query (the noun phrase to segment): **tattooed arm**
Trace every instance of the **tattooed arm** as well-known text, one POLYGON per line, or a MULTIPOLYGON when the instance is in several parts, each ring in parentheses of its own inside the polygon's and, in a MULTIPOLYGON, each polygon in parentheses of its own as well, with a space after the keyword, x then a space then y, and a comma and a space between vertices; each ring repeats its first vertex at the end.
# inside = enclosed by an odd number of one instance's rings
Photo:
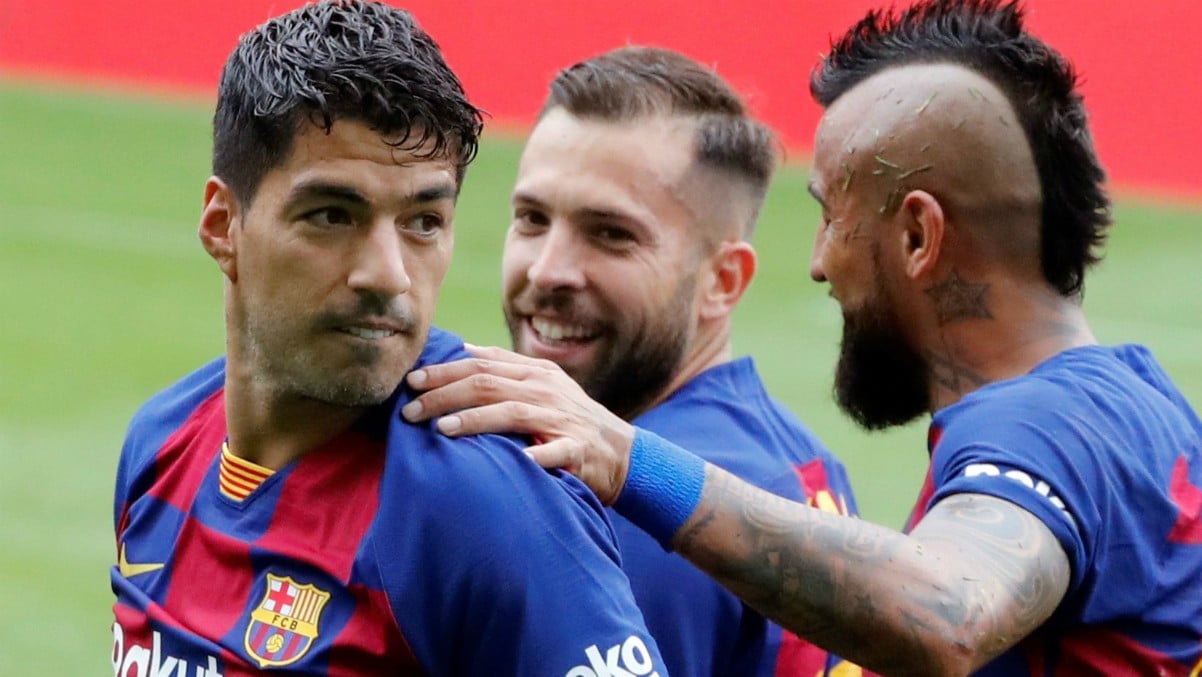
MULTIPOLYGON (((1016 643, 1050 616, 1067 590, 1070 566, 1058 541, 1041 521, 1012 503, 980 494, 954 494, 934 505, 910 536, 857 519, 828 513, 778 497, 746 483, 708 463, 699 504, 672 539, 673 548, 767 616, 802 637, 846 659, 883 674, 967 674, 1016 643)), ((437 426, 445 433, 514 432, 537 434, 542 442, 526 451, 544 467, 566 467, 586 482, 606 504, 613 504, 627 480, 634 428, 596 403, 556 365, 495 348, 471 348, 479 358, 431 366, 409 375, 409 385, 425 392, 404 409, 408 419, 421 420, 442 416, 437 426)))
POLYGON ((708 465, 701 504, 671 542, 676 550, 761 612, 795 633, 843 657, 882 674, 968 674, 1015 644, 1047 619, 1066 593, 1070 567, 1061 546, 1042 522, 1014 504, 982 494, 953 495, 937 503, 909 536, 871 523, 819 511, 764 492, 715 467, 708 465))

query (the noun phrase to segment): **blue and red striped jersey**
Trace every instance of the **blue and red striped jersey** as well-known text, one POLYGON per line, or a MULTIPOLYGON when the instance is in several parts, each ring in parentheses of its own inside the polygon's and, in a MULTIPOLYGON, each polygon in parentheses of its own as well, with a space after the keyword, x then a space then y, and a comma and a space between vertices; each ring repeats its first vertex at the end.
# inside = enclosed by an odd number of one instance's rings
MULTIPOLYGON (((522 453, 523 441, 505 436, 444 437, 429 424, 409 424, 398 417, 410 394, 402 388, 391 401, 366 413, 352 428, 280 470, 255 478, 253 469, 221 463, 225 438, 224 360, 218 358, 151 399, 133 418, 119 463, 115 496, 117 562, 110 574, 115 595, 112 658, 115 675, 248 675, 270 670, 319 675, 666 675, 658 649, 645 627, 620 564, 612 528, 593 495, 573 477, 540 469, 522 453)), ((433 329, 418 366, 467 356, 458 337, 433 329)))
MULTIPOLYGON (((637 426, 649 430, 747 481, 783 497, 844 514, 856 514, 856 505, 844 467, 800 420, 768 394, 751 358, 743 358, 708 369, 682 386, 667 399, 634 421, 637 426)), ((612 513, 625 568, 651 633, 655 636, 669 670, 676 676, 746 675, 815 677, 841 666, 840 675, 860 674, 858 669, 797 638, 762 616, 677 554, 665 552, 658 542, 619 514, 612 513)))
POLYGON ((914 526, 938 500, 956 493, 988 494, 1014 503, 1040 518, 1059 539, 1073 570, 1067 594, 1047 624, 979 672, 985 675, 1199 675, 1202 664, 1202 421, 1145 347, 1129 345, 1116 347, 1091 346, 1069 350, 1041 364, 1025 376, 985 386, 935 414, 930 433, 931 471, 909 523, 914 526))

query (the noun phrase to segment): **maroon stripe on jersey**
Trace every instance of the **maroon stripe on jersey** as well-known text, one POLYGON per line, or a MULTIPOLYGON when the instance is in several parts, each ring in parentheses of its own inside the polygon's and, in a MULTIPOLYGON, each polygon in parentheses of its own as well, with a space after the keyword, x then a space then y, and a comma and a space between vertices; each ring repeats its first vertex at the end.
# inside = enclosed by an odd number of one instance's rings
POLYGON ((209 528, 190 516, 185 521, 180 531, 172 560, 171 585, 167 592, 164 606, 169 614, 194 633, 211 638, 223 638, 239 621, 246 609, 255 581, 255 573, 250 560, 250 548, 246 543, 209 528))
POLYGON ((1170 495, 1178 510, 1178 517, 1168 537, 1168 541, 1186 544, 1202 544, 1202 489, 1189 482, 1189 465, 1184 455, 1180 456, 1176 462, 1171 480, 1170 495))
POLYGON ((928 470, 922 486, 917 500, 906 522, 904 532, 909 533, 924 518, 934 493, 933 464, 928 470))
POLYGON ((1063 638, 1056 651, 1057 657, 1054 665, 1049 665, 1048 657, 1042 654, 1043 641, 1038 632, 1023 642, 1032 674, 1048 674, 1067 677, 1077 675, 1145 675, 1186 676, 1188 668, 1167 656, 1122 634, 1093 627, 1085 627, 1063 638))
POLYGON ((224 405, 224 389, 219 389, 196 408, 192 415, 165 441, 156 458, 156 479, 148 494, 170 504, 185 513, 189 512, 202 481, 220 454, 222 444, 227 434, 224 405))
POLYGON ((329 677, 352 677, 369 674, 412 675, 424 675, 394 619, 386 593, 366 588, 360 585, 350 585, 346 590, 356 599, 356 609, 350 620, 334 640, 330 652, 329 677))
POLYGON ((255 546, 319 567, 344 581, 349 581, 352 566, 362 540, 377 512, 379 483, 383 472, 384 444, 351 430, 303 457, 285 479, 270 525, 255 546), (320 501, 321 510, 314 509, 314 500, 320 501))

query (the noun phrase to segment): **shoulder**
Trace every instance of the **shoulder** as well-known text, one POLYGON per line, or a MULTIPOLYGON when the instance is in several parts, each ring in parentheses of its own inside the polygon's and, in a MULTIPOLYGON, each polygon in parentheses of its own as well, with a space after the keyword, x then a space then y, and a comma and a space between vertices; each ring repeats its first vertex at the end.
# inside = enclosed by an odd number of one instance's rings
POLYGON ((166 439, 187 420, 200 405, 223 388, 225 373, 225 357, 218 357, 155 395, 140 407, 130 421, 122 456, 136 457, 127 460, 135 461, 148 454, 153 457, 166 439))
POLYGON ((653 650, 622 569, 613 531, 600 503, 573 477, 543 470, 525 456, 517 439, 490 435, 448 439, 426 425, 412 425, 394 418, 389 434, 385 472, 371 546, 390 603, 417 656, 432 674, 512 674, 547 673, 550 665, 562 675, 584 662, 587 647, 622 647, 633 640, 653 650))
POLYGON ((393 513, 399 519, 385 522, 405 532, 399 541, 411 540, 435 544, 446 553, 461 553, 466 559, 485 554, 485 547, 513 553, 503 560, 508 563, 542 555, 536 549, 590 543, 608 558, 617 561, 611 527, 598 500, 579 481, 565 473, 544 471, 523 453, 524 442, 512 436, 484 435, 450 438, 438 433, 430 423, 411 424, 394 415, 389 428, 381 509, 393 513), (413 515, 424 515, 419 524, 412 519, 413 515))

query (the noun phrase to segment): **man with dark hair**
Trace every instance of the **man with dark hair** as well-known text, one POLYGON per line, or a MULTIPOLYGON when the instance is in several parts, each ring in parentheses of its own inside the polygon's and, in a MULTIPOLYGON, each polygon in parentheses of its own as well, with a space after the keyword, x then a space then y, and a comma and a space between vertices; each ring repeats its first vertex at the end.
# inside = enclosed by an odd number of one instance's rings
MULTIPOLYGON (((741 98, 714 71, 676 52, 646 47, 624 47, 579 63, 559 73, 523 153, 512 198, 513 216, 503 254, 504 312, 516 351, 558 363, 591 396, 617 414, 693 450, 736 475, 777 494, 841 513, 855 508, 844 468, 799 420, 768 395, 751 358, 732 358, 731 315, 755 273, 756 254, 749 240, 777 161, 774 133, 748 116, 741 98)), ((647 622, 673 675, 823 674, 837 659, 783 631, 622 517, 613 515, 623 563, 647 622)))
POLYGON ((837 401, 868 429, 888 426, 931 413, 929 474, 904 534, 774 497, 647 431, 637 430, 588 400, 549 365, 492 349, 476 352, 480 359, 420 370, 411 376, 423 389, 422 416, 436 416, 472 403, 487 405, 441 418, 440 427, 455 434, 511 427, 539 434, 545 443, 529 450, 542 464, 571 467, 608 503, 769 616, 816 644, 885 674, 1200 674, 1202 655, 1202 422, 1144 346, 1098 346, 1080 306, 1083 275, 1104 239, 1109 207, 1072 70, 1062 57, 1024 29, 1020 7, 1000 0, 927 0, 901 12, 872 12, 843 36, 814 73, 811 90, 826 109, 816 135, 811 191, 824 211, 811 262, 811 277, 827 284, 844 313, 842 351, 836 373, 837 401))
POLYGON ((408 369, 466 355, 458 338, 430 327, 436 296, 451 257, 455 200, 481 128, 480 117, 433 42, 406 12, 376 3, 346 0, 309 5, 274 19, 244 35, 223 69, 214 124, 214 175, 207 181, 199 235, 224 276, 227 353, 151 399, 133 418, 119 464, 115 505, 117 563, 110 575, 115 594, 112 661, 115 675, 245 675, 276 668, 299 674, 570 675, 666 674, 621 570, 616 543, 601 506, 577 479, 544 471, 522 454, 518 439, 492 436, 452 440, 399 419, 398 409, 411 395, 397 388, 408 369), (479 465, 484 448, 494 462, 479 465))

